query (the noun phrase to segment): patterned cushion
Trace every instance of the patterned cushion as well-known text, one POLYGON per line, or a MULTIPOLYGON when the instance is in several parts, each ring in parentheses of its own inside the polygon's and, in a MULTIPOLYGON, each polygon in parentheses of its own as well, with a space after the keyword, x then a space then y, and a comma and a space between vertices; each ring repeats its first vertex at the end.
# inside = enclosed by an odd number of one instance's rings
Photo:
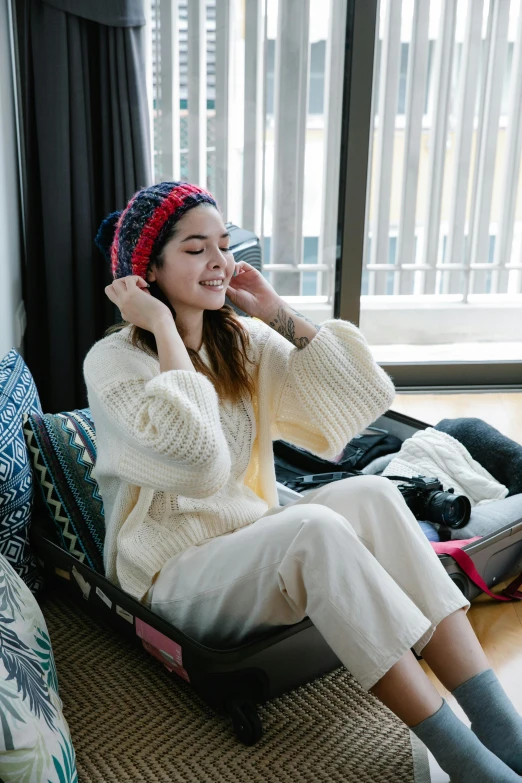
POLYGON ((32 413, 41 413, 41 407, 36 387, 31 374, 22 357, 13 349, 0 361, 0 554, 4 555, 33 592, 37 592, 43 584, 28 542, 28 531, 31 518, 31 507, 33 495, 32 474, 22 431, 22 416, 25 412, 32 413))
POLYGON ((62 712, 62 704, 58 694, 58 683, 52 649, 44 618, 35 598, 5 558, 0 555, 0 715, 0 779, 5 783, 38 782, 53 783, 78 783, 75 756, 68 727, 62 712))
POLYGON ((24 434, 32 462, 35 478, 40 486, 48 509, 53 519, 62 547, 97 571, 103 574, 103 544, 105 532, 103 503, 96 480, 91 475, 96 460, 96 435, 89 408, 70 412, 42 415, 34 414, 24 417, 24 434))

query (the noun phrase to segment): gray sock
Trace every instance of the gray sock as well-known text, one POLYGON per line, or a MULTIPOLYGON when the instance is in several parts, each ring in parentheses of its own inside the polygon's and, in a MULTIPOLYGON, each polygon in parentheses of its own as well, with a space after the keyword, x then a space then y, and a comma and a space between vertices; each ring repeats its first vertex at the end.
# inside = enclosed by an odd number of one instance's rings
POLYGON ((451 777, 451 783, 520 783, 520 777, 484 746, 470 729, 458 719, 444 699, 441 708, 433 715, 411 729, 430 750, 440 766, 451 777))
POLYGON ((455 689, 453 694, 471 722, 471 728, 483 744, 517 773, 522 774, 522 719, 502 687, 494 671, 490 668, 473 677, 455 689))

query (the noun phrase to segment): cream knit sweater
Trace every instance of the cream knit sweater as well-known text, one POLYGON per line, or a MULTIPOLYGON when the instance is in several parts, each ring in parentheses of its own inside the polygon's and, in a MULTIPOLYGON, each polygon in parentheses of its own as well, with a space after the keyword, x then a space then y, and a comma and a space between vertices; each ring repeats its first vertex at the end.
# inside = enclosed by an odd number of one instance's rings
POLYGON ((189 547, 257 521, 270 507, 278 506, 272 446, 272 440, 282 438, 327 459, 335 457, 352 437, 388 409, 394 397, 394 387, 388 375, 376 364, 361 332, 351 322, 328 320, 305 349, 299 349, 258 319, 242 319, 250 335, 256 393, 254 400, 244 399, 238 404, 220 403, 212 383, 202 374, 182 370, 160 371, 158 359, 131 345, 128 327, 95 343, 85 359, 84 371, 89 401, 97 432, 97 459, 94 474, 104 501, 106 524, 104 559, 107 577, 139 600, 143 599, 167 559, 189 547))

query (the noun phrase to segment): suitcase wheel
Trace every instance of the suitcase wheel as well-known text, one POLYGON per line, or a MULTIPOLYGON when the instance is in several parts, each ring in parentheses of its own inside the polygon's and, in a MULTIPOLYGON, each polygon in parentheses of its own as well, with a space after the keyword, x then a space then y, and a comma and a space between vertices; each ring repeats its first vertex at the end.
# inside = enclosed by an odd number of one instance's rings
POLYGON ((255 707, 248 703, 231 700, 227 703, 226 712, 231 718, 236 737, 245 745, 250 746, 258 742, 263 733, 262 722, 255 707))

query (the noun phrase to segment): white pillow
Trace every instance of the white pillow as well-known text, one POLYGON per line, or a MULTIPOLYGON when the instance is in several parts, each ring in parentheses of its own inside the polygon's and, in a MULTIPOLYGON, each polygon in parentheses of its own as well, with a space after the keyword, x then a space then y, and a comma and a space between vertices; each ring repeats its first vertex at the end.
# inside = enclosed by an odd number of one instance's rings
POLYGON ((5 783, 78 783, 75 756, 68 727, 62 712, 62 704, 58 694, 58 682, 51 645, 43 615, 33 595, 5 558, 0 554, 0 780, 5 783))

